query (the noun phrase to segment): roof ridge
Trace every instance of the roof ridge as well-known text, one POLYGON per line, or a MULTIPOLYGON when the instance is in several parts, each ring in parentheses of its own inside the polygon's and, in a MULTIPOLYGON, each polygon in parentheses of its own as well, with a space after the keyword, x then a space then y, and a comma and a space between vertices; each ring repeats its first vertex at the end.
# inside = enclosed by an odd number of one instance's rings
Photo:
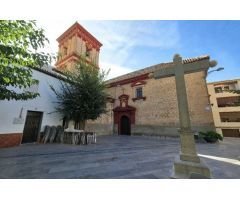
POLYGON ((206 83, 209 84, 216 84, 220 83, 231 82, 240 81, 240 78, 235 78, 233 79, 227 79, 218 81, 208 82, 206 83))
POLYGON ((85 28, 77 21, 72 25, 57 38, 56 40, 59 42, 75 28, 79 29, 85 32, 89 38, 93 39, 99 46, 102 46, 102 43, 94 36, 85 28))

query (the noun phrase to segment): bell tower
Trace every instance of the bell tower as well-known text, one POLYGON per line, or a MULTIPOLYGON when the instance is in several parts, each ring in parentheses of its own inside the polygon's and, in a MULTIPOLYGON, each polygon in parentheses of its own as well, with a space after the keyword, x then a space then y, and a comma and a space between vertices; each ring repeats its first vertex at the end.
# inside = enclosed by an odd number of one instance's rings
POLYGON ((99 54, 102 44, 93 36, 77 22, 76 22, 59 37, 58 36, 57 40, 59 44, 58 57, 57 61, 55 65, 58 70, 66 70, 64 69, 70 70, 75 65, 78 60, 82 59, 82 60, 92 64, 98 68, 99 66, 99 54))

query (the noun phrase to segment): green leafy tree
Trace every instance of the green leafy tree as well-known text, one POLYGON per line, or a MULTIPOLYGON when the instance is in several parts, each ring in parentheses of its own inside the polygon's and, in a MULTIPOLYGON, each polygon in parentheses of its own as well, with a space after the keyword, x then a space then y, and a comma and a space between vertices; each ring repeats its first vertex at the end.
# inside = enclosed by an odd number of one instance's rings
POLYGON ((240 90, 228 90, 228 92, 235 93, 236 94, 240 94, 240 90))
POLYGON ((40 95, 37 93, 32 93, 22 89, 29 87, 34 84, 38 84, 38 80, 32 78, 32 73, 31 68, 35 68, 47 65, 51 62, 52 57, 50 54, 46 54, 42 52, 36 52, 43 47, 48 40, 44 34, 44 30, 37 27, 35 21, 11 20, 0 20, 0 100, 9 100, 13 99, 18 100, 23 100, 32 99, 40 95))
POLYGON ((105 79, 108 73, 99 70, 95 67, 81 60, 73 69, 65 72, 66 78, 65 82, 61 81, 60 89, 56 90, 53 86, 50 86, 56 95, 58 100, 56 108, 57 112, 61 113, 62 117, 65 117, 66 121, 73 120, 75 121, 76 127, 78 129, 85 129, 85 120, 94 120, 98 118, 101 114, 106 113, 106 104, 108 95, 106 92, 106 86, 105 79))

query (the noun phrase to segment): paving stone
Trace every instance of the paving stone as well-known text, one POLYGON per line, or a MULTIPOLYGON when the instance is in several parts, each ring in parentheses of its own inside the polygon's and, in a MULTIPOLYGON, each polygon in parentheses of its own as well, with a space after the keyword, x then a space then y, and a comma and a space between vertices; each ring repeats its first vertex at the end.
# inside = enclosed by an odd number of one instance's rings
MULTIPOLYGON (((10 148, 0 149, 0 179, 9 178, 62 178, 116 178, 121 179, 125 178, 142 179, 169 178, 170 176, 175 156, 179 154, 179 139, 158 139, 149 137, 135 136, 99 136, 97 144, 85 145, 48 144, 39 144, 23 145, 18 147, 10 148)), ((197 144, 197 149, 199 154, 233 159, 237 160, 240 154, 240 139, 224 138, 224 141, 216 144, 197 144)), ((234 164, 204 157, 200 157, 209 167, 214 178, 240 178, 240 162, 234 164)))

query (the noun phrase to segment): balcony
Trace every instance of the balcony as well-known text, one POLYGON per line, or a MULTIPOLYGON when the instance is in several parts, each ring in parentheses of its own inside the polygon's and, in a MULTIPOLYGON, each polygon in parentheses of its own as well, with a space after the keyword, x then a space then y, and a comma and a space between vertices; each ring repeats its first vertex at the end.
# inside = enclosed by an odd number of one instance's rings
POLYGON ((221 122, 229 122, 227 123, 232 122, 240 122, 240 112, 221 112, 219 113, 220 115, 221 122))
POLYGON ((237 82, 231 82, 233 83, 228 83, 219 85, 215 85, 214 89, 215 91, 215 93, 219 93, 228 92, 230 90, 236 90, 237 88, 237 82))
POLYGON ((217 101, 218 107, 235 107, 240 106, 240 96, 234 96, 230 97, 223 97, 217 98, 217 101))

